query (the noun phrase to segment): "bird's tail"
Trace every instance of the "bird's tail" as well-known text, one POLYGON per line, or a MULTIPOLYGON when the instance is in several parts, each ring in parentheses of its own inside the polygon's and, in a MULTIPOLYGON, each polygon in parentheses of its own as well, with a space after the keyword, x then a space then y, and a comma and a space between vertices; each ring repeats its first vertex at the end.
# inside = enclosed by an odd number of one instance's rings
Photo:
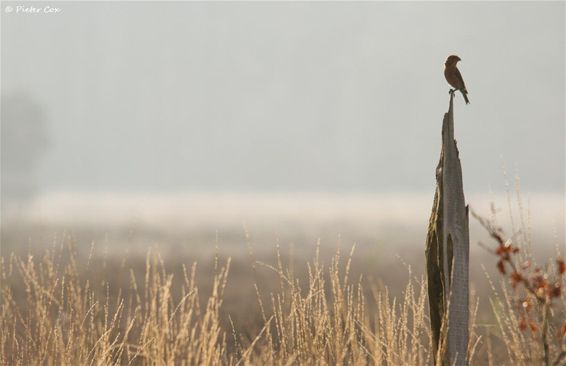
POLYGON ((467 90, 463 89, 462 91, 461 89, 461 92, 463 96, 466 103, 467 104, 469 104, 470 103, 468 97, 467 93, 468 94, 467 90))

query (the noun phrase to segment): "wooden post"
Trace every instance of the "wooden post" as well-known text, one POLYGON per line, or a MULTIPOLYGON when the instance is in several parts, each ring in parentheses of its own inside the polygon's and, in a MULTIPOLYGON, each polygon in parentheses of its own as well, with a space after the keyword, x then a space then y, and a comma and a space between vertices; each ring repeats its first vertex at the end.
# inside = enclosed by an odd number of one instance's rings
POLYGON ((451 94, 448 113, 444 115, 442 131, 442 145, 440 159, 436 171, 437 184, 427 237, 426 254, 429 301, 432 333, 437 365, 468 365, 467 354, 469 334, 468 322, 469 318, 469 243, 468 210, 464 196, 461 165, 454 135, 453 93, 451 94))

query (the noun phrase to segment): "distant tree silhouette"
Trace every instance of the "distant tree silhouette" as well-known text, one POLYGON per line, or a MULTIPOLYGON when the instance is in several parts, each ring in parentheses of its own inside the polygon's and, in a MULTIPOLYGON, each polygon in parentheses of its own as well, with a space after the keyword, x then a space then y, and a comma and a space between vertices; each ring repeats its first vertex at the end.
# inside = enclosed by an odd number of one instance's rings
POLYGON ((47 148, 47 134, 44 114, 40 105, 24 93, 16 93, 1 96, 1 193, 2 211, 8 207, 19 206, 29 200, 34 194, 37 188, 35 174, 40 158, 47 148))

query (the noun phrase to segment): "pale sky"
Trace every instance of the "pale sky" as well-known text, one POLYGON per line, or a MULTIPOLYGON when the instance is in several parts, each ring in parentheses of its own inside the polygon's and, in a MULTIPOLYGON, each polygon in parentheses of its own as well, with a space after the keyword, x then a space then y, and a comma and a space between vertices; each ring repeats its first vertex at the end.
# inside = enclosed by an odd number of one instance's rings
POLYGON ((484 192, 504 189, 503 164, 511 177, 518 173, 524 189, 535 192, 563 192, 564 186, 565 37, 564 3, 408 2, 313 3, 69 2, 16 3, 2 1, 2 175, 4 179, 33 181, 40 192, 63 191, 115 192, 124 191, 163 192, 201 190, 246 191, 433 192, 443 113, 448 109, 448 87, 442 73, 444 59, 451 53, 463 58, 459 66, 468 87, 471 104, 465 106, 460 95, 455 100, 455 124, 467 192, 484 192), (6 12, 4 7, 24 4, 42 8, 47 4, 61 9, 60 13, 30 13, 6 12), (29 106, 40 112, 30 115, 29 106))

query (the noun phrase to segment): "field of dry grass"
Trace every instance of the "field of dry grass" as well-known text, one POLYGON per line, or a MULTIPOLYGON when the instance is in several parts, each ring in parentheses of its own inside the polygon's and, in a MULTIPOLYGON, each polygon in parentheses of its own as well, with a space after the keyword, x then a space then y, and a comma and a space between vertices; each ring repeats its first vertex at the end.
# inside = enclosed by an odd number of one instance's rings
MULTIPOLYGON (((424 231, 397 226, 398 237, 378 235, 349 224, 318 225, 316 230, 303 230, 289 222, 284 228, 256 227, 213 229, 203 227, 186 231, 160 230, 141 226, 99 230, 87 225, 65 228, 12 222, 2 233, 0 324, 0 365, 68 364, 200 365, 225 364, 431 365, 433 361, 426 292, 426 280, 423 276, 424 248, 424 231)), ((498 274, 495 265, 497 258, 473 243, 471 275, 472 285, 470 360, 472 364, 527 365, 540 363, 542 351, 540 330, 521 330, 521 314, 516 305, 520 293, 498 274)), ((559 354, 564 341, 559 335, 566 297, 563 293, 552 309, 549 346, 553 354, 559 354)), ((542 239, 551 244, 533 250, 541 257, 554 256, 553 245, 556 239, 553 235, 542 239)), ((519 235, 516 240, 527 256, 531 242, 528 235, 519 235)), ((489 247, 489 240, 474 224, 472 243, 482 240, 489 247)))

